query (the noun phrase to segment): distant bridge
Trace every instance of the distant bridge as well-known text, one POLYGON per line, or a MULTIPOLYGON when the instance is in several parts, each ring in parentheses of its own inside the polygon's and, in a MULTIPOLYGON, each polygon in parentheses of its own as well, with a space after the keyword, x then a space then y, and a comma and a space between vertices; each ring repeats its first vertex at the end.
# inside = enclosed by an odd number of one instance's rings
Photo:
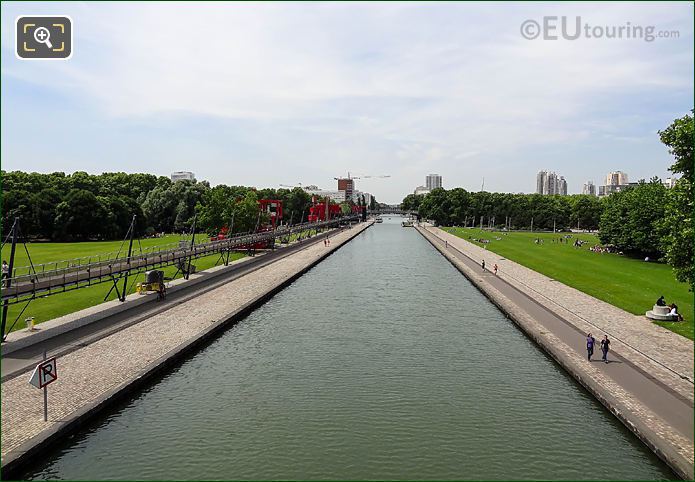
POLYGON ((372 210, 368 211, 368 214, 378 215, 385 214, 412 215, 418 215, 418 210, 403 210, 399 208, 381 208, 383 209, 372 210))

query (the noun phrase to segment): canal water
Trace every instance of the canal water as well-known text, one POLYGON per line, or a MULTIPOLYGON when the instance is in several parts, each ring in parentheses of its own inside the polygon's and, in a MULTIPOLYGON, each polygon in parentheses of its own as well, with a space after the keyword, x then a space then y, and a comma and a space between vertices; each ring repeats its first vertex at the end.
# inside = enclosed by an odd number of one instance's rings
POLYGON ((401 218, 393 217, 368 229, 164 378, 75 436, 24 477, 75 479, 515 479, 671 479, 675 476, 607 411, 552 362, 413 229, 400 227, 401 218))

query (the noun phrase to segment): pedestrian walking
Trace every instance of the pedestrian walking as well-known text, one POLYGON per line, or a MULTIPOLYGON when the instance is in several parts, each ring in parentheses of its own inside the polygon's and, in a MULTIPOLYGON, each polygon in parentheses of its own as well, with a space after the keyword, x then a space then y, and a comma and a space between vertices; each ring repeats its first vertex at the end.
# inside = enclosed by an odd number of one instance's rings
POLYGON ((601 348, 603 355, 602 360, 606 363, 608 363, 607 356, 609 350, 610 340, 609 340, 607 335, 604 335, 604 339, 602 340, 601 341, 601 348))
POLYGON ((588 333, 586 341, 587 355, 588 361, 590 361, 594 351, 594 347, 596 342, 595 338, 593 337, 591 333, 588 333))
POLYGON ((485 267, 486 267, 484 258, 482 261, 482 270, 485 271, 485 267))
POLYGON ((448 248, 448 242, 449 241, 445 240, 445 248, 448 248))
POLYGON ((497 275, 498 267, 499 266, 495 263, 493 267, 494 274, 497 275))
POLYGON ((324 238, 324 245, 326 248, 327 244, 327 239, 324 238))
POLYGON ((6 283, 6 279, 10 278, 9 277, 9 266, 6 261, 7 260, 3 260, 2 263, 2 272, 1 276, 2 282, 2 286, 5 286, 6 283))

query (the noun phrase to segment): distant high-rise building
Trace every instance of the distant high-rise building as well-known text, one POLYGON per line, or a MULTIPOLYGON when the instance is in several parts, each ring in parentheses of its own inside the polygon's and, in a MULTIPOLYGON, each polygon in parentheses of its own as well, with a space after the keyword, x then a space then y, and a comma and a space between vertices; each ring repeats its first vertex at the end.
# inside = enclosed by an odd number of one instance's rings
POLYGON ((582 190, 582 194, 595 196, 596 194, 596 187, 593 182, 593 181, 590 180, 585 183, 584 184, 582 190))
POLYGON ((370 205, 372 197, 371 193, 355 190, 353 193, 353 197, 352 199, 356 204, 360 202, 361 198, 364 197, 366 205, 370 205))
POLYGON ((672 177, 664 180, 662 183, 666 188, 670 189, 674 187, 675 187, 676 183, 678 180, 678 178, 672 177))
POLYGON ((548 172, 545 178, 543 189, 543 194, 547 195, 551 195, 556 194, 557 184, 557 177, 556 173, 552 172, 548 172))
POLYGON ((425 185, 427 189, 431 190, 442 187, 442 176, 437 174, 430 174, 426 176, 426 181, 425 185))
POLYGON ((558 176, 555 172, 542 170, 537 173, 537 180, 536 193, 547 195, 554 195, 558 194, 565 195, 567 194, 567 182, 563 176, 558 176))
POLYGON ((558 181, 558 188, 556 193, 562 195, 567 195, 567 183, 564 177, 562 176, 561 175, 558 181))
POLYGON ((317 189, 309 189, 310 187, 313 188, 317 186, 308 186, 304 188, 306 192, 313 195, 317 198, 316 201, 320 201, 327 197, 329 197, 332 202, 341 203, 346 201, 346 192, 343 190, 336 190, 336 191, 317 189))
POLYGON ((185 171, 176 171, 178 172, 173 172, 170 177, 172 182, 175 182, 185 180, 195 181, 195 177, 193 172, 185 171))
POLYGON ((546 180, 548 172, 544 170, 542 170, 537 173, 537 180, 536 193, 539 194, 544 194, 544 187, 546 183, 546 180))
POLYGON ((430 189, 429 189, 424 186, 419 186, 415 188, 414 193, 416 195, 425 195, 429 193, 430 191, 430 189))
POLYGON ((629 186, 628 175, 621 171, 615 171, 613 172, 609 172, 606 176, 605 185, 599 186, 599 190, 598 195, 601 197, 606 196, 614 192, 618 192, 623 190, 629 186))
POLYGON ((353 195, 354 187, 354 180, 351 178, 339 178, 338 181, 338 191, 345 191, 345 200, 352 199, 353 195))
POLYGON ((613 172, 609 172, 606 177, 605 185, 608 186, 626 185, 629 184, 628 178, 627 174, 621 171, 617 171, 613 172))

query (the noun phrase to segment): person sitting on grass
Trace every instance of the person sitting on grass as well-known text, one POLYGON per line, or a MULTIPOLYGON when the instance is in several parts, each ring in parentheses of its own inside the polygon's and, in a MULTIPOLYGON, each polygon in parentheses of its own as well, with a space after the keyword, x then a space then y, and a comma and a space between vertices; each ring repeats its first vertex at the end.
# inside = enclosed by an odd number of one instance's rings
POLYGON ((677 305, 673 302, 670 306, 671 309, 669 313, 670 316, 674 317, 675 320, 679 321, 683 321, 683 318, 681 314, 677 312, 678 308, 677 305))

